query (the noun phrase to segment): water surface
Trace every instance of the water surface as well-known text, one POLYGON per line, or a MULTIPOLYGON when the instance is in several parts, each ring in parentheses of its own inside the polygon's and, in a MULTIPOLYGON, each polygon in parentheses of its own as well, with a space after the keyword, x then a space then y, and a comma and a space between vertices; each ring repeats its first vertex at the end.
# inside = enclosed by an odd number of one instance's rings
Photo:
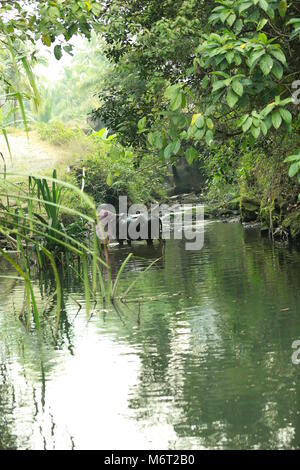
MULTIPOLYGON (((300 448, 300 367, 292 363, 292 342, 300 337, 300 253, 294 249, 272 244, 253 230, 243 230, 240 224, 206 223, 204 248, 199 252, 185 251, 183 241, 167 240, 162 258, 136 284, 127 304, 118 304, 116 310, 104 311, 99 304, 94 309, 91 321, 87 320, 84 297, 79 283, 71 280, 65 288, 62 324, 57 339, 53 333, 50 320, 53 301, 49 301, 49 325, 45 322, 39 339, 34 331, 27 335, 18 318, 24 295, 22 283, 0 279, 0 447, 26 449, 199 449, 214 448, 237 449, 300 448), (82 307, 78 313, 78 302, 82 307)), ((114 248, 110 258, 116 269, 131 248, 139 257, 129 265, 122 286, 123 290, 153 260, 162 255, 160 246, 149 247, 139 244, 132 247, 114 248)))

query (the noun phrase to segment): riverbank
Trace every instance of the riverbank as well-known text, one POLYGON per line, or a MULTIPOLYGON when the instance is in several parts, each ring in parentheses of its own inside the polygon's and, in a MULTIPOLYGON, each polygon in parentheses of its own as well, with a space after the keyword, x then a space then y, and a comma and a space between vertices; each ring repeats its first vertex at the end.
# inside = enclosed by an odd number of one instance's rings
MULTIPOLYGON (((225 221, 238 218, 242 223, 260 224, 261 232, 275 240, 300 242, 300 204, 298 200, 299 186, 296 181, 288 177, 288 166, 284 161, 280 152, 276 152, 273 148, 266 149, 259 146, 239 152, 240 147, 235 143, 230 147, 224 145, 201 158, 198 171, 202 174, 203 186, 202 192, 167 197, 170 170, 164 165, 158 169, 152 162, 154 157, 143 157, 143 161, 139 162, 138 157, 131 149, 120 146, 113 137, 108 138, 104 130, 88 135, 78 128, 69 128, 58 122, 47 124, 40 124, 26 136, 24 132, 13 130, 9 133, 9 142, 13 156, 11 161, 4 138, 0 139, 0 150, 4 155, 7 171, 16 171, 23 174, 36 173, 51 174, 54 168, 59 169, 59 179, 66 179, 83 188, 98 204, 102 202, 116 203, 119 195, 127 195, 129 203, 173 202, 200 203, 205 204, 205 218, 210 219, 220 218, 225 221), (220 155, 226 154, 226 162, 220 166, 220 155)), ((174 188, 169 190, 174 194, 174 188)))
POLYGON ((203 191, 202 198, 206 205, 206 216, 227 218, 238 215, 243 223, 260 223, 263 234, 268 234, 272 239, 298 242, 300 238, 300 215, 299 186, 297 178, 289 175, 290 162, 285 162, 285 157, 293 153, 294 137, 283 142, 276 136, 267 143, 261 142, 251 146, 245 146, 242 140, 238 138, 211 150, 209 154, 203 157, 202 166, 207 178, 203 191))
POLYGON ((237 218, 242 223, 246 225, 252 224, 259 225, 261 233, 268 236, 272 239, 282 241, 292 241, 298 243, 300 242, 300 204, 285 204, 283 205, 273 204, 267 207, 263 206, 259 200, 248 197, 240 197, 226 203, 216 203, 208 201, 205 206, 205 218, 210 219, 220 218, 226 221, 232 219, 236 221, 237 218))
POLYGON ((245 228, 254 227, 260 230, 261 234, 268 237, 273 240, 284 242, 291 241, 295 243, 300 243, 300 204, 284 204, 280 206, 276 204, 271 207, 264 207, 261 202, 256 199, 247 196, 237 197, 229 201, 219 200, 212 200, 207 197, 207 194, 191 192, 193 193, 180 194, 171 197, 166 201, 170 204, 178 203, 183 204, 204 204, 204 215, 205 219, 212 220, 219 219, 225 223, 234 222, 240 222, 245 228))

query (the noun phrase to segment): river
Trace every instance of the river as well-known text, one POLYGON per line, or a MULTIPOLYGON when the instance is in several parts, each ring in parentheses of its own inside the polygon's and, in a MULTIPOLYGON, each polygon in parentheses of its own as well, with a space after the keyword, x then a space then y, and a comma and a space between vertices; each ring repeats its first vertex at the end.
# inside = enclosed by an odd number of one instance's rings
MULTIPOLYGON (((246 449, 300 448, 300 366, 292 362, 292 342, 300 338, 300 253, 294 248, 272 244, 253 229, 244 230, 239 223, 206 222, 204 248, 199 251, 186 251, 182 240, 167 240, 162 254, 160 246, 148 247, 140 243, 112 249, 111 262, 117 267, 131 249, 139 256, 128 265, 121 286, 123 290, 153 260, 162 255, 161 260, 139 279, 125 303, 107 310, 96 304, 90 321, 86 316, 84 295, 79 284, 71 279, 65 287, 61 326, 57 338, 46 321, 39 337, 34 330, 27 334, 18 318, 23 301, 24 286, 12 279, 0 279, 0 448, 13 449, 246 449)), ((48 311, 54 308, 50 301, 48 311)))

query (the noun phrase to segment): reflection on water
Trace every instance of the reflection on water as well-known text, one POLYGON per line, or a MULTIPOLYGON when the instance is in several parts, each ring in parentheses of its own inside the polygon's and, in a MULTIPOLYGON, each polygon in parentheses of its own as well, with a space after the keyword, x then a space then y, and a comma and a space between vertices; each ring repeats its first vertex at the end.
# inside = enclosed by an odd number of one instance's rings
POLYGON ((300 293, 299 289, 300 253, 292 249, 274 246, 254 231, 244 231, 239 224, 207 223, 204 248, 200 252, 184 251, 184 241, 167 241, 162 254, 160 246, 148 247, 138 244, 131 247, 113 248, 111 258, 116 268, 131 249, 138 257, 129 265, 122 286, 124 290, 151 261, 162 255, 162 259, 135 284, 128 303, 117 305, 115 310, 105 311, 97 305, 89 322, 84 307, 84 296, 76 283, 70 281, 65 290, 62 323, 57 339, 53 334, 50 313, 39 338, 35 332, 27 335, 18 318, 23 302, 23 288, 21 283, 0 278, 0 448, 58 449, 63 448, 131 449, 232 448, 298 448, 300 444, 300 367, 291 364, 292 342, 300 337, 300 293), (83 307, 78 313, 78 302, 83 307))

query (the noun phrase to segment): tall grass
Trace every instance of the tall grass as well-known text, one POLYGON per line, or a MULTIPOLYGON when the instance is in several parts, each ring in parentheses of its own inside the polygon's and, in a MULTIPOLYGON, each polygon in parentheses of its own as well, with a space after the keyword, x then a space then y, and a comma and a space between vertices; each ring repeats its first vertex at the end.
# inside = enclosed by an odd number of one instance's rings
POLYGON ((100 297, 104 302, 110 302, 117 298, 120 279, 126 265, 130 259, 131 255, 126 258, 117 274, 115 282, 112 281, 108 245, 101 245, 96 233, 96 228, 99 222, 95 203, 90 197, 71 183, 57 179, 56 170, 51 177, 47 176, 29 176, 26 184, 16 184, 7 172, 0 181, 0 235, 5 242, 6 248, 0 248, 0 256, 8 262, 25 284, 25 307, 22 311, 21 315, 29 329, 32 317, 38 332, 43 312, 39 311, 34 291, 34 285, 36 278, 36 266, 40 271, 47 272, 52 271, 56 289, 55 293, 56 301, 56 325, 59 326, 61 312, 62 298, 63 266, 71 267, 81 277, 85 295, 86 309, 89 316, 91 298, 95 299, 100 297), (78 196, 84 207, 84 211, 64 204, 64 194, 78 196), (74 222, 66 228, 62 222, 66 213, 74 222), (82 267, 82 277, 74 267, 76 258, 82 267), (78 238, 78 227, 82 224, 82 236, 78 238), (9 254, 8 248, 14 249, 15 255, 9 254))

